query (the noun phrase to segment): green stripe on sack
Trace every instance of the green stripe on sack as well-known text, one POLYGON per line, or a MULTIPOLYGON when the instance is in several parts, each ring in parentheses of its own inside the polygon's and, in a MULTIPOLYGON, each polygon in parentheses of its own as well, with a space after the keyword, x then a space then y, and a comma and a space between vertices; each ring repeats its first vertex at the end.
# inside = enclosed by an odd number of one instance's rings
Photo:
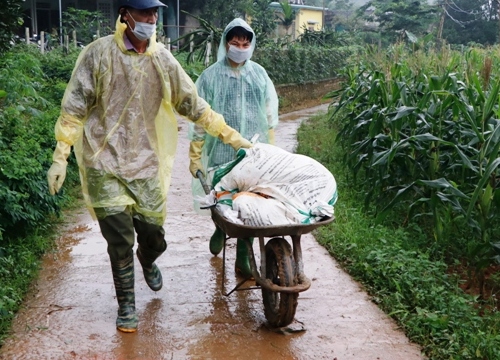
POLYGON ((336 202, 338 198, 338 193, 336 190, 332 198, 328 203, 329 205, 333 206, 336 202))
POLYGON ((214 176, 212 182, 212 187, 215 187, 217 183, 219 183, 223 177, 229 173, 246 155, 246 149, 241 148, 237 151, 235 160, 234 160, 223 165, 217 170, 215 171, 214 176))

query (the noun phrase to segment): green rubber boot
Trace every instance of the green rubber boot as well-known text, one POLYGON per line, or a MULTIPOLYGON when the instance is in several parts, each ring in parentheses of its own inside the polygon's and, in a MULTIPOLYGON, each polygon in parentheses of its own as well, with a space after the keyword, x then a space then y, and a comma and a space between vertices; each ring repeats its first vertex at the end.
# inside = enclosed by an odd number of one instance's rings
MULTIPOLYGON (((236 254, 235 269, 236 273, 245 278, 251 278, 253 277, 250 265, 249 253, 248 252, 247 247, 245 242, 246 240, 238 238, 237 241, 236 254)), ((250 244, 252 244, 254 239, 249 237, 250 244)))
POLYGON ((118 330, 129 333, 137 331, 138 319, 135 310, 134 274, 134 263, 133 256, 131 255, 123 260, 115 262, 111 264, 117 299, 119 307, 118 312, 118 316, 116 322, 116 326, 118 330))
POLYGON ((220 227, 216 226, 216 228, 213 234, 210 239, 209 245, 210 251, 215 256, 219 254, 222 250, 224 245, 225 235, 225 234, 220 227))
POLYGON ((158 267, 154 262, 164 251, 159 252, 151 250, 139 245, 136 253, 139 261, 143 269, 144 277, 147 284, 151 290, 155 291, 159 291, 162 287, 162 275, 158 267))

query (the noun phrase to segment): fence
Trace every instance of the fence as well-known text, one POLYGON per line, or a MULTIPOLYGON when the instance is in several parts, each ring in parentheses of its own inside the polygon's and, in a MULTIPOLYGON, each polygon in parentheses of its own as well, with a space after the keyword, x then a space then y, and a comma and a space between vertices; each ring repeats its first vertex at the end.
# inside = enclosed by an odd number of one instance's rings
MULTIPOLYGON (((39 47, 42 54, 51 49, 51 45, 48 41, 49 35, 48 37, 44 31, 40 31, 40 36, 34 35, 30 38, 30 30, 27 26, 25 29, 25 37, 24 41, 28 44, 35 44, 39 47)), ((66 51, 69 51, 71 44, 76 48, 82 48, 86 45, 77 40, 77 35, 74 29, 71 34, 71 42, 69 35, 64 35, 62 38, 61 44, 66 51)), ((158 36, 158 41, 163 43, 167 48, 170 52, 172 49, 172 42, 170 38, 162 36, 158 36)), ((100 38, 100 33, 98 29, 94 39, 100 38)), ((206 53, 210 54, 212 52, 209 46, 206 53)), ((193 41, 190 44, 190 51, 192 51, 193 45, 193 41)), ((177 45, 173 48, 177 49, 177 45)), ((208 63, 208 55, 206 61, 208 63)))

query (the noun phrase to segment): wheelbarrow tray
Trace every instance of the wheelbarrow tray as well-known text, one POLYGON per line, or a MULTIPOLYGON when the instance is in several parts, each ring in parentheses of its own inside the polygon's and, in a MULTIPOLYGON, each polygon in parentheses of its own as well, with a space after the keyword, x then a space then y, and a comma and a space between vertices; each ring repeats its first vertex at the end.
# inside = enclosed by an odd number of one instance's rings
POLYGON ((225 218, 216 208, 211 208, 211 215, 213 220, 224 232, 228 236, 232 238, 268 237, 289 236, 299 236, 310 232, 320 226, 326 225, 334 221, 335 217, 332 216, 318 222, 310 224, 295 224, 272 226, 267 226, 257 227, 234 223, 225 218))

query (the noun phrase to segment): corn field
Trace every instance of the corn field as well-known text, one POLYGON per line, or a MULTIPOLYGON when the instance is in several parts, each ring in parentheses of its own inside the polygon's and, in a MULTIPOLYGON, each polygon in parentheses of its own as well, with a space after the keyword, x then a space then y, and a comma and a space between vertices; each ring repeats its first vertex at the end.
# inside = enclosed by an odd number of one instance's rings
POLYGON ((345 160, 353 174, 353 186, 359 186, 365 197, 366 206, 375 208, 377 222, 384 221, 391 214, 404 212, 403 221, 426 224, 436 243, 452 243, 458 235, 463 237, 463 255, 481 284, 485 268, 500 261, 500 237, 497 230, 500 218, 499 156, 500 142, 500 114, 499 101, 500 79, 500 49, 469 49, 465 51, 454 51, 447 49, 427 53, 409 50, 401 45, 382 53, 375 49, 369 49, 368 54, 356 60, 356 66, 345 70, 343 88, 328 95, 338 101, 330 121, 339 129, 338 140, 345 150, 345 160))

